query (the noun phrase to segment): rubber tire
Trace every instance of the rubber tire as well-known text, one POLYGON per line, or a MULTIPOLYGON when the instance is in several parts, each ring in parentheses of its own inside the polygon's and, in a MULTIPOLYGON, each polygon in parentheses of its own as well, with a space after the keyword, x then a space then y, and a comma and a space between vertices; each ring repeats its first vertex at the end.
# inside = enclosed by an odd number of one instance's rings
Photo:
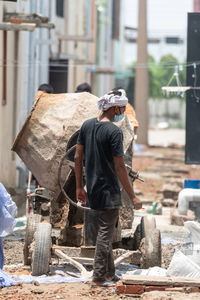
POLYGON ((32 214, 28 216, 27 220, 26 229, 26 233, 25 238, 23 251, 24 259, 24 265, 31 265, 31 259, 30 254, 29 247, 33 240, 35 232, 36 232, 38 224, 40 223, 41 219, 41 215, 37 214, 32 214))
POLYGON ((141 238, 143 238, 149 235, 152 235, 152 231, 156 228, 156 224, 155 217, 151 215, 147 215, 143 217, 142 216, 141 223, 141 238))
POLYGON ((143 239, 143 246, 141 252, 142 252, 141 263, 141 268, 146 269, 150 268, 151 267, 157 266, 161 267, 161 243, 160 230, 158 230, 157 228, 153 230, 151 236, 148 236, 143 239))
POLYGON ((39 276, 45 274, 47 274, 49 270, 49 264, 51 256, 51 232, 52 228, 51 224, 47 223, 40 223, 38 226, 36 233, 36 236, 32 259, 32 275, 35 276, 39 276))

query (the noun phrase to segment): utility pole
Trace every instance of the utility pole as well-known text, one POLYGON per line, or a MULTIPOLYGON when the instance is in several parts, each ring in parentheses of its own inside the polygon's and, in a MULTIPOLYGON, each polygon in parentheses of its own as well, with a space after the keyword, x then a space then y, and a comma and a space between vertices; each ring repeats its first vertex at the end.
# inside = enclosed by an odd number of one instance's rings
POLYGON ((138 143, 143 144, 148 144, 148 81, 149 83, 148 76, 148 67, 147 38, 147 0, 138 0, 138 26, 137 49, 137 60, 135 77, 134 102, 135 107, 136 111, 137 119, 139 121, 138 136, 138 143))

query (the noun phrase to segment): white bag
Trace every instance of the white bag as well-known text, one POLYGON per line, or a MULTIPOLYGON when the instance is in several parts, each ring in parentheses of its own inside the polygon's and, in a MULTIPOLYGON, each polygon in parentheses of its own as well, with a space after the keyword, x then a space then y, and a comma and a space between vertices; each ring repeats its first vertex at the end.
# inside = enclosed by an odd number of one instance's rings
POLYGON ((167 276, 184 277, 196 278, 200 278, 200 267, 192 260, 187 256, 183 254, 180 250, 176 250, 172 258, 171 262, 167 271, 167 276))

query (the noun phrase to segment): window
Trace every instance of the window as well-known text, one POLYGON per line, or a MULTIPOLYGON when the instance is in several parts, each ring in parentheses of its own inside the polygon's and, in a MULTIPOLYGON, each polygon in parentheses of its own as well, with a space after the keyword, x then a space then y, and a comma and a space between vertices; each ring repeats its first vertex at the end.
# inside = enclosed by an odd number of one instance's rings
POLYGON ((113 0, 112 13, 112 38, 115 39, 119 39, 119 35, 120 21, 120 0, 113 0))
POLYGON ((166 43, 169 44, 179 44, 183 43, 183 40, 181 38, 177 37, 166 37, 165 40, 166 43))
POLYGON ((56 15, 59 17, 64 17, 64 0, 57 0, 56 3, 56 15))

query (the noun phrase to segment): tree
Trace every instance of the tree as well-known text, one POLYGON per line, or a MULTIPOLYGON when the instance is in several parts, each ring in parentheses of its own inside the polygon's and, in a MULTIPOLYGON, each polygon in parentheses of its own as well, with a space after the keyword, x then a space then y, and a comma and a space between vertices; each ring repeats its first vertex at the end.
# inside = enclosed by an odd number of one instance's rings
MULTIPOLYGON (((175 71, 175 67, 181 65, 177 59, 171 54, 169 54, 162 57, 161 58, 159 62, 156 62, 153 56, 149 55, 148 59, 149 79, 149 96, 154 99, 160 99, 164 98, 163 91, 162 93, 162 88, 163 86, 167 86, 175 71)), ((179 69, 179 78, 183 86, 185 85, 186 81, 186 72, 185 63, 183 63, 183 69, 181 72, 179 69)), ((135 73, 135 61, 130 68, 131 72, 132 70, 133 76, 135 73)), ((181 97, 181 95, 171 94, 167 97, 172 98, 177 97, 181 97)), ((177 85, 175 77, 171 81, 170 85, 177 85)))

